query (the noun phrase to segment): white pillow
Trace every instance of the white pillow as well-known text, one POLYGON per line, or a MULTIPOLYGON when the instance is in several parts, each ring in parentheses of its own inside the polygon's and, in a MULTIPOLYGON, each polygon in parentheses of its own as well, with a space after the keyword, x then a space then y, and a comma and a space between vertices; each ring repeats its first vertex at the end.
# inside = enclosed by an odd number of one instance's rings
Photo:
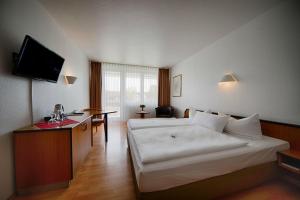
POLYGON ((225 127, 225 132, 232 134, 236 134, 242 136, 253 139, 260 139, 262 136, 261 127, 260 123, 259 116, 258 114, 254 114, 246 118, 240 119, 238 120, 231 117, 230 118, 226 126, 225 127))
POLYGON ((194 117, 192 122, 193 124, 197 124, 215 131, 219 132, 223 132, 223 130, 225 126, 228 122, 229 117, 227 116, 220 116, 203 112, 197 112, 194 117))
MULTIPOLYGON (((190 108, 189 109, 189 116, 190 118, 196 116, 194 115, 198 112, 203 112, 201 111, 197 111, 197 109, 192 107, 190 108)), ((204 111, 206 113, 211 113, 213 112, 209 109, 204 111)))
MULTIPOLYGON (((187 109, 189 109, 189 118, 193 118, 197 112, 201 112, 202 111, 197 111, 197 109, 192 107, 187 109)), ((206 113, 211 113, 213 112, 209 109, 204 111, 206 113)))

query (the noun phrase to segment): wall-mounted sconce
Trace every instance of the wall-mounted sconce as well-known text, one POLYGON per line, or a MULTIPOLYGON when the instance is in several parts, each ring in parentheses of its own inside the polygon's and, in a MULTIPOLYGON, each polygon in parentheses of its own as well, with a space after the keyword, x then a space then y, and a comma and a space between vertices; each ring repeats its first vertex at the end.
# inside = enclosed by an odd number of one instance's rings
POLYGON ((221 80, 220 82, 219 80, 219 84, 227 83, 231 83, 238 82, 238 79, 232 74, 225 74, 221 80))
POLYGON ((66 83, 69 84, 74 84, 77 78, 78 77, 72 76, 65 76, 66 83))
POLYGON ((229 90, 229 91, 233 89, 236 85, 236 84, 238 81, 238 79, 232 74, 225 74, 219 82, 218 84, 220 89, 223 91, 229 90))

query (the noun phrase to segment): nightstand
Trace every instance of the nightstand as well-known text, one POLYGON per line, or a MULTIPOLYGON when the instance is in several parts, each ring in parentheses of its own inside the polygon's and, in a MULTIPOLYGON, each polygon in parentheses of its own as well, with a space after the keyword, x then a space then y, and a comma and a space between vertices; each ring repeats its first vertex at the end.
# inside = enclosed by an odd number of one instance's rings
POLYGON ((278 165, 283 168, 293 173, 300 175, 300 151, 294 150, 287 150, 278 152, 277 151, 277 155, 278 165))
POLYGON ((150 114, 150 112, 144 111, 140 111, 135 113, 140 115, 140 118, 144 119, 146 114, 150 114))

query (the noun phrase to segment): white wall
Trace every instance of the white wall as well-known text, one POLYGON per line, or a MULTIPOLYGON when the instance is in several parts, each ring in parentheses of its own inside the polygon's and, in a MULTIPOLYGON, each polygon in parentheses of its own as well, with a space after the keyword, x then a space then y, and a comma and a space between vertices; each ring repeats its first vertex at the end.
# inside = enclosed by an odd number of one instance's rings
POLYGON ((35 81, 33 83, 33 100, 34 120, 36 121, 53 109, 54 103, 60 103, 64 104, 67 111, 88 106, 88 98, 89 92, 88 59, 77 47, 73 45, 43 7, 37 2, 33 0, 24 0, 20 1, 16 0, 1 0, 0 5, 0 104, 0 199, 6 199, 13 194, 14 188, 14 174, 12 144, 12 131, 16 129, 27 125, 31 123, 30 106, 30 92, 31 88, 29 79, 10 75, 13 67, 11 53, 18 52, 26 33, 33 37, 52 50, 56 52, 66 59, 61 74, 69 74, 77 76, 78 78, 74 85, 69 86, 64 83, 61 76, 57 84, 35 81))
POLYGON ((238 115, 248 115, 254 113, 259 113, 262 119, 272 120, 282 122, 300 124, 300 11, 300 6, 299 1, 286 1, 260 15, 248 23, 235 30, 189 58, 172 67, 172 77, 179 74, 183 75, 183 97, 172 97, 171 102, 173 106, 179 110, 179 115, 181 115, 186 107, 195 107, 201 109, 210 109, 238 115), (218 86, 218 82, 226 72, 234 72, 240 80, 238 84, 232 87, 222 87, 218 86))

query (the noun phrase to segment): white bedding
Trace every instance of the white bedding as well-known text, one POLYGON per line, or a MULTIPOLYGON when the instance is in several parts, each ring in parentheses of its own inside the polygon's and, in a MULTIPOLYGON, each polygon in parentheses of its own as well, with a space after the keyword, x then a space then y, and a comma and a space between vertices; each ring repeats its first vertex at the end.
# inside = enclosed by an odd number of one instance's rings
MULTIPOLYGON (((276 152, 279 151, 289 149, 289 144, 285 141, 265 136, 264 136, 259 140, 254 140, 236 137, 239 139, 243 140, 248 143, 247 145, 242 147, 215 152, 183 157, 152 163, 143 163, 139 157, 136 147, 133 140, 132 132, 131 130, 128 134, 130 148, 133 164, 138 186, 140 192, 149 192, 163 190, 216 176, 225 174, 245 168, 277 160, 276 159, 276 152)), ((151 130, 156 131, 156 127, 151 130)))
POLYGON ((191 119, 189 118, 149 118, 145 119, 129 119, 127 123, 128 131, 133 130, 149 128, 161 127, 180 126, 191 125, 192 123, 191 119))
POLYGON ((135 146, 136 145, 139 158, 143 164, 153 163, 161 161, 171 160, 171 159, 183 157, 203 154, 227 150, 244 146, 248 143, 243 140, 220 133, 211 130, 200 126, 194 126, 185 126, 164 128, 148 129, 143 129, 132 131, 132 135, 135 146))

